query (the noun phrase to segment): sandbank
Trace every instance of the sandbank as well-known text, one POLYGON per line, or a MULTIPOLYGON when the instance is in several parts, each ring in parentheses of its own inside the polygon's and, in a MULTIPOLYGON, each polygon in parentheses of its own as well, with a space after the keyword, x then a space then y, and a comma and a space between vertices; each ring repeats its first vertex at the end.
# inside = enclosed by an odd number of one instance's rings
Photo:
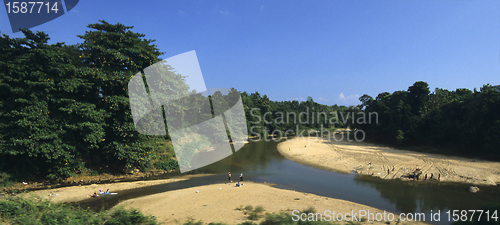
POLYGON ((500 162, 495 162, 477 159, 416 152, 385 147, 370 143, 363 142, 336 141, 332 138, 304 137, 297 137, 281 142, 278 146, 278 150, 284 157, 297 162, 318 168, 343 173, 349 173, 353 171, 359 174, 363 174, 375 176, 384 179, 395 179, 410 180, 404 176, 417 168, 423 172, 419 180, 423 180, 427 173, 427 181, 433 175, 432 181, 468 183, 478 185, 496 185, 500 183, 500 162))

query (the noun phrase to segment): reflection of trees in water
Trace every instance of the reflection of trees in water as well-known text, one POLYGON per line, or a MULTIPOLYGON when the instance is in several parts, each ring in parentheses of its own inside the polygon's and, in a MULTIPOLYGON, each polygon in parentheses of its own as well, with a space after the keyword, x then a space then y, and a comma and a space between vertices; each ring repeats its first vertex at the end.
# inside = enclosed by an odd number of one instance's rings
POLYGON ((394 180, 384 180, 374 177, 357 175, 354 179, 357 185, 369 186, 378 191, 381 197, 394 204, 397 210, 403 212, 426 212, 449 209, 477 209, 489 202, 494 202, 499 200, 499 194, 493 195, 488 192, 478 193, 474 194, 467 192, 468 185, 464 184, 460 184, 440 183, 436 181, 422 181, 418 182, 394 180))
POLYGON ((261 142, 252 142, 246 145, 238 151, 226 158, 213 164, 207 166, 197 170, 197 172, 216 173, 221 173, 229 171, 235 171, 235 173, 239 171, 252 171, 265 170, 269 166, 273 160, 285 160, 277 151, 275 146, 279 143, 273 141, 269 142, 259 141, 261 142))

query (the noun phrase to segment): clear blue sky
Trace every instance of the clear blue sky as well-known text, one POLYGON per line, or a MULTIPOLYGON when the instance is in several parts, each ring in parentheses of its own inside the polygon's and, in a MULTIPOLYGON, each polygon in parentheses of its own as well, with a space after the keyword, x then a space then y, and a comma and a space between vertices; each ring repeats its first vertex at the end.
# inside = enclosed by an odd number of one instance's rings
MULTIPOLYGON (((53 41, 75 44, 82 41, 75 35, 84 34, 87 25, 102 19, 110 22, 136 26, 132 31, 146 34, 146 38, 155 39, 159 49, 165 53, 161 58, 166 58, 195 49, 208 88, 225 88, 234 87, 238 90, 266 94, 273 100, 304 100, 311 95, 315 101, 329 105, 336 104, 351 105, 358 104, 357 98, 365 93, 375 97, 379 92, 405 90, 416 81, 422 80, 428 82, 432 90, 437 87, 453 90, 457 88, 478 88, 487 83, 494 85, 500 84, 500 0, 328 0, 298 1, 267 0, 263 1, 245 0, 216 1, 212 0, 152 1, 84 1, 80 2, 72 11, 50 22, 33 28, 47 32, 53 41)), ((0 10, 0 31, 13 37, 21 37, 18 33, 12 35, 6 12, 3 6, 0 10)))

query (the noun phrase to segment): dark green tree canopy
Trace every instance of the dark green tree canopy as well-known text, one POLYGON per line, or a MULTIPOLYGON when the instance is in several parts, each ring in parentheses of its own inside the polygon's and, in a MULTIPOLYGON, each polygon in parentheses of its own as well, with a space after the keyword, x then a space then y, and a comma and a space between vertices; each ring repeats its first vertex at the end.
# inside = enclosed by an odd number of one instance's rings
POLYGON ((80 36, 85 42, 74 46, 67 46, 62 43, 48 44, 49 36, 42 32, 33 33, 29 30, 23 30, 24 38, 11 38, 5 35, 0 38, 2 53, 0 57, 0 159, 0 169, 8 172, 41 177, 55 178, 69 176, 85 167, 100 167, 105 164, 108 168, 144 167, 152 163, 145 155, 152 148, 148 145, 150 138, 139 134, 135 131, 128 99, 127 84, 133 74, 158 61, 161 54, 151 40, 142 39, 145 35, 131 32, 130 27, 119 24, 114 25, 103 21, 88 26, 93 29, 80 36))

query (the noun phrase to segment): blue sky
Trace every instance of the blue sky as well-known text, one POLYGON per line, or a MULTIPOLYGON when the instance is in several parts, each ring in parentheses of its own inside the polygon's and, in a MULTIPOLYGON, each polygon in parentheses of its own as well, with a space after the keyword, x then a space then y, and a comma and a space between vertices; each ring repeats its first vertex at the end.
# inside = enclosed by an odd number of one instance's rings
MULTIPOLYGON (((235 88, 241 91, 265 93, 273 100, 305 100, 311 95, 315 101, 325 104, 354 105, 359 103, 358 97, 366 93, 374 97, 380 92, 405 90, 415 82, 422 80, 428 82, 432 90, 437 87, 453 90, 457 88, 478 88, 487 83, 500 85, 500 0, 333 0, 295 1, 271 0, 260 1, 248 0, 130 1, 117 1, 81 1, 70 13, 31 29, 46 31, 53 41, 71 44, 82 42, 76 36, 88 30, 87 25, 102 19, 108 22, 135 26, 133 31, 146 34, 146 38, 155 39, 164 59, 182 53, 195 50, 208 88, 235 88)), ((12 35, 6 11, 0 8, 0 31, 12 37, 21 37, 18 33, 12 35)))

